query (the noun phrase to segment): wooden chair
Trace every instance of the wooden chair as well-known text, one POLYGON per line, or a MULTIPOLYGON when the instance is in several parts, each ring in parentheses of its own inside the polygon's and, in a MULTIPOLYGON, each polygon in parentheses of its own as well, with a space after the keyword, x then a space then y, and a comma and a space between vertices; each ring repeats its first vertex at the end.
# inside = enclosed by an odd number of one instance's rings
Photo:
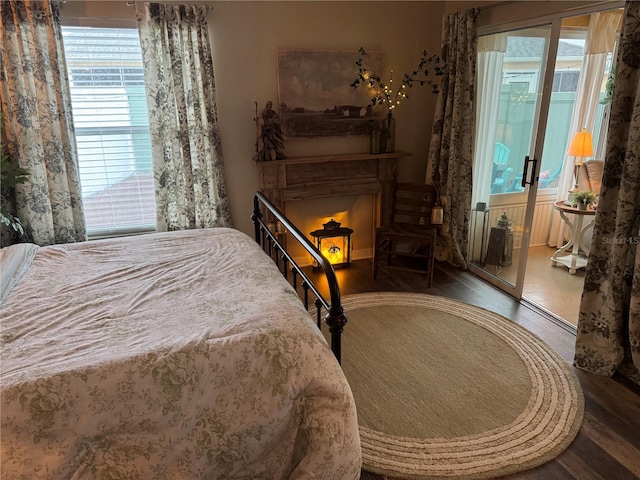
POLYGON ((374 244, 373 275, 375 281, 379 268, 392 268, 427 273, 427 278, 429 288, 433 279, 434 255, 437 227, 431 224, 431 212, 436 202, 436 189, 431 185, 412 183, 397 183, 392 196, 393 204, 391 209, 392 217, 389 222, 376 229, 374 244))

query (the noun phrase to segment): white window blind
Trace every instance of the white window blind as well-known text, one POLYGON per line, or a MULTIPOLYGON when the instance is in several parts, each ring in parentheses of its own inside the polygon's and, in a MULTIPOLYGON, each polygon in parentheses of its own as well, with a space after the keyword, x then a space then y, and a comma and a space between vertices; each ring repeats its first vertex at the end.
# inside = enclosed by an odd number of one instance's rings
POLYGON ((89 236, 114 235, 155 229, 155 206, 151 156, 151 149, 140 43, 137 29, 74 27, 63 27, 62 31, 69 78, 85 215, 89 236))

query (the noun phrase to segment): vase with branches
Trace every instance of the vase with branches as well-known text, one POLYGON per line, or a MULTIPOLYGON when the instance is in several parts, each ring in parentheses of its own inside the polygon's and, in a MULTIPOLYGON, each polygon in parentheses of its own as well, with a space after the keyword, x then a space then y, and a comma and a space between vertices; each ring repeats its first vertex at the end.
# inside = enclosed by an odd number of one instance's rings
POLYGON ((409 98, 408 90, 416 84, 421 86, 430 85, 434 94, 439 93, 439 83, 436 78, 444 74, 439 55, 430 55, 424 50, 417 66, 410 74, 405 72, 397 88, 394 82, 392 69, 387 83, 384 81, 379 73, 371 57, 361 46, 358 52, 360 56, 355 63, 358 69, 357 76, 350 86, 355 89, 365 85, 372 93, 371 102, 373 106, 380 105, 387 108, 387 114, 382 126, 382 152, 393 152, 395 145, 395 120, 392 113, 403 101, 409 98))

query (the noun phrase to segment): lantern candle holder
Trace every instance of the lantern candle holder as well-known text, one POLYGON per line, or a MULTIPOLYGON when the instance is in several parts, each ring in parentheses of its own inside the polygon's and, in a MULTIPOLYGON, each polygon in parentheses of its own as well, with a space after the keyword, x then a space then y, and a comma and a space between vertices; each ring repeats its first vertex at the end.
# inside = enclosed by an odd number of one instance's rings
MULTIPOLYGON (((341 227, 341 224, 332 219, 328 222, 323 224, 323 228, 314 231, 310 233, 315 240, 316 246, 334 268, 342 268, 351 266, 351 235, 354 230, 347 227, 341 227)), ((317 262, 314 268, 319 268, 317 262)))

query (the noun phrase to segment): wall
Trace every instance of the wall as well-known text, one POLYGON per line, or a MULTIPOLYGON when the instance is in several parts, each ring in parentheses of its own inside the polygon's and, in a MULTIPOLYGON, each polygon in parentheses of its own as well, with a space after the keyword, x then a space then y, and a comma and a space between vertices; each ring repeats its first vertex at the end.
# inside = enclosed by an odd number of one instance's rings
MULTIPOLYGON (((276 52, 278 48, 310 50, 356 50, 361 46, 370 51, 381 50, 385 55, 387 72, 393 68, 395 78, 414 69, 424 49, 434 53, 440 51, 441 23, 443 2, 375 2, 216 2, 210 21, 218 94, 218 108, 233 217, 237 227, 246 232, 250 227, 249 214, 251 207, 252 192, 258 189, 257 169, 251 160, 254 152, 255 132, 253 121, 255 114, 254 100, 258 102, 258 111, 262 110, 267 100, 277 100, 278 88, 277 81, 276 52)), ((435 98, 427 88, 413 87, 410 99, 396 110, 397 126, 396 148, 414 154, 400 163, 400 178, 420 181, 424 179, 435 98)), ((286 207, 286 213, 305 234, 322 226, 320 220, 340 212, 347 212, 345 224, 354 229, 354 258, 368 255, 372 244, 371 198, 342 197, 331 199, 291 202, 286 207)), ((287 156, 364 152, 368 150, 368 139, 364 137, 325 137, 316 139, 288 138, 285 152, 287 156)))
MULTIPOLYGON (((255 101, 260 112, 269 99, 277 105, 278 94, 276 52, 278 48, 309 50, 356 50, 361 46, 368 50, 380 50, 385 54, 386 72, 393 69, 395 78, 414 69, 424 49, 431 53, 439 53, 444 1, 415 2, 357 1, 353 2, 273 1, 217 1, 209 18, 210 33, 216 78, 218 116, 232 217, 235 227, 249 234, 253 231, 250 219, 253 192, 258 189, 258 171, 252 160, 255 148, 255 101)), ((411 98, 396 110, 397 128, 396 149, 413 153, 400 162, 399 175, 402 180, 424 181, 435 98, 429 88, 416 86, 411 90, 411 98)), ((349 226, 356 230, 354 237, 355 248, 364 252, 371 248, 371 198, 347 197, 287 204, 286 212, 304 233, 319 228, 318 217, 330 217, 333 213, 348 211, 349 226)), ((368 151, 367 137, 326 137, 313 139, 288 138, 285 152, 287 156, 361 152, 368 151)), ((90 1, 70 0, 62 7, 62 16, 68 23, 70 17, 108 18, 115 25, 123 24, 116 19, 134 19, 134 8, 126 6, 124 1, 90 1)), ((95 24, 96 20, 73 20, 74 23, 95 24)), ((354 80, 357 72, 354 64, 354 80)))

